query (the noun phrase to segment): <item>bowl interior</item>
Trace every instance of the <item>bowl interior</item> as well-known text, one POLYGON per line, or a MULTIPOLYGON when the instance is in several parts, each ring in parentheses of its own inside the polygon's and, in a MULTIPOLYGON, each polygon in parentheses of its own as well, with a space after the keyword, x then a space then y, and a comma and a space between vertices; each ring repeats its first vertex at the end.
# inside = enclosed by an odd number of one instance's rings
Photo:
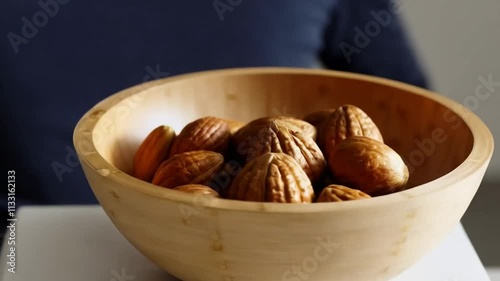
MULTIPOLYGON (((410 171, 410 186, 416 186, 436 179, 448 173, 464 162, 472 150, 474 139, 470 129, 458 113, 463 111, 461 107, 452 108, 445 106, 445 99, 418 88, 387 80, 364 76, 333 72, 275 71, 223 71, 181 76, 138 86, 129 91, 130 95, 124 99, 119 100, 116 105, 101 116, 93 132, 93 138, 96 148, 106 161, 123 171, 130 172, 133 156, 140 143, 151 130, 162 124, 170 125, 178 132, 188 123, 197 118, 209 115, 246 121, 265 116, 288 115, 300 118, 313 111, 332 108, 345 104, 353 104, 364 110, 380 128, 386 143, 398 152, 406 162, 410 171)), ((92 114, 101 114, 97 108, 92 114)))

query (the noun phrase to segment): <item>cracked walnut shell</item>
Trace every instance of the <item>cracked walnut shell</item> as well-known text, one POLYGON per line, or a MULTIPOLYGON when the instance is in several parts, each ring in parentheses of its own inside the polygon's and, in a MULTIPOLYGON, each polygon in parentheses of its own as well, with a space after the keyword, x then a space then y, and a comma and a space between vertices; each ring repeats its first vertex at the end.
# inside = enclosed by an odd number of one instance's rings
POLYGON ((333 151, 338 144, 345 139, 354 136, 363 136, 371 138, 378 141, 383 142, 383 138, 378 128, 371 118, 362 110, 356 106, 347 104, 348 105, 343 105, 338 108, 332 113, 329 116, 320 126, 319 130, 318 143, 327 158, 330 152, 333 151))
POLYGON ((265 153, 248 163, 242 170, 234 180, 228 191, 227 195, 228 199, 242 200, 246 201, 261 202, 296 203, 311 203, 314 199, 314 193, 311 182, 305 173, 296 161, 290 156, 283 153, 265 153))
POLYGON ((169 157, 184 152, 202 150, 218 152, 224 155, 227 151, 231 135, 231 127, 228 121, 216 117, 209 116, 200 118, 186 125, 181 131, 175 139, 170 150, 169 157))
POLYGON ((156 172, 151 183, 167 188, 174 188, 181 185, 192 184, 204 184, 210 181, 214 175, 222 169, 224 164, 224 157, 219 153, 208 151, 193 151, 174 155, 163 162, 156 172))
POLYGON ((246 163, 267 152, 284 153, 289 155, 294 158, 304 171, 312 182, 319 180, 325 171, 326 161, 321 150, 313 139, 307 135, 299 128, 288 122, 278 119, 272 119, 268 121, 251 122, 238 131, 233 140, 239 156, 243 158, 246 163))
POLYGON ((247 125, 252 126, 259 126, 264 125, 277 120, 281 121, 296 127, 300 129, 302 132, 310 137, 314 140, 316 140, 317 134, 317 132, 316 127, 309 123, 303 120, 294 117, 288 116, 274 116, 272 117, 264 117, 256 119, 247 124, 247 125))

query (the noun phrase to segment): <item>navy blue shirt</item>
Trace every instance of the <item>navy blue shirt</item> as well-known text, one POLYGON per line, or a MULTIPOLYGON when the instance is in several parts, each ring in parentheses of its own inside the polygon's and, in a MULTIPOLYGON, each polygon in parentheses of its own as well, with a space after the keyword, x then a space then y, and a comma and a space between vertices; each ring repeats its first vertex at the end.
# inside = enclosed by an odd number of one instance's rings
POLYGON ((80 117, 97 102, 122 89, 148 80, 201 70, 255 66, 323 67, 382 76, 427 88, 426 81, 399 17, 402 8, 383 0, 264 0, 166 1, 142 0, 103 1, 53 0, 3 0, 0 6, 0 82, 2 126, 8 145, 6 149, 7 161, 2 161, 5 170, 15 170, 17 202, 41 204, 83 204, 96 202, 76 158, 72 142, 73 129, 80 117))

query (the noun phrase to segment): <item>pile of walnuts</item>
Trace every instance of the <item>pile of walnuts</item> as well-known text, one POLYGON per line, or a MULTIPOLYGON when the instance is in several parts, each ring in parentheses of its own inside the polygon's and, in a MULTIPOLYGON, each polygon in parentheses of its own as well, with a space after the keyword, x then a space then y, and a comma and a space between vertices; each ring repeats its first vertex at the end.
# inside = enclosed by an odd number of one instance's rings
POLYGON ((164 125, 157 127, 146 137, 137 150, 133 162, 133 176, 137 178, 163 187, 191 193, 237 200, 261 202, 296 203, 331 202, 361 199, 397 192, 404 189, 409 177, 408 169, 400 155, 384 143, 382 134, 371 118, 361 109, 352 105, 343 105, 336 109, 314 112, 301 119, 286 116, 264 117, 245 123, 211 116, 200 118, 188 124, 177 134, 171 127, 164 125))

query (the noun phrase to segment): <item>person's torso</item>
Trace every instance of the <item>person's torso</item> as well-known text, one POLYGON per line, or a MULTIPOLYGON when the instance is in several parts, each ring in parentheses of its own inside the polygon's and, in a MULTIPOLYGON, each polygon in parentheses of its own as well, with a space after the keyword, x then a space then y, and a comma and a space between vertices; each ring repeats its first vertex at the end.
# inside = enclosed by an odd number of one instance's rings
POLYGON ((0 34, 4 36, 0 43, 0 86, 2 90, 2 103, 7 104, 8 134, 12 145, 11 154, 38 179, 25 187, 25 193, 40 194, 46 203, 85 203, 94 202, 93 196, 74 157, 72 138, 73 129, 80 117, 98 101, 120 90, 147 80, 208 69, 256 66, 281 66, 314 67, 318 66, 318 56, 323 47, 323 37, 336 1, 332 0, 316 1, 254 1, 238 0, 192 1, 83 1, 70 0, 9 1, 0 9, 0 34))

